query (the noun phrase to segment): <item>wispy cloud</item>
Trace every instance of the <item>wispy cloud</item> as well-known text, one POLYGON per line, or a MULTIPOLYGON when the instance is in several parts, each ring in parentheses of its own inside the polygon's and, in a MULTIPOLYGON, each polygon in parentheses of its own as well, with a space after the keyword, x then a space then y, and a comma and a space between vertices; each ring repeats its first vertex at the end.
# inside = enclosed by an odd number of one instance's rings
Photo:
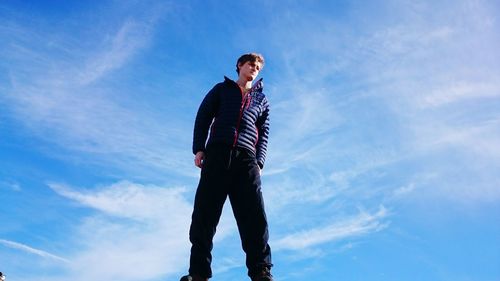
POLYGON ((80 189, 69 187, 65 185, 54 183, 49 184, 50 188, 60 195, 75 201, 85 206, 101 211, 110 215, 142 220, 150 218, 159 219, 158 214, 158 210, 170 210, 174 205, 184 201, 182 195, 186 190, 183 188, 163 188, 152 186, 144 186, 124 181, 106 187, 98 191, 92 190, 85 192, 80 189))
POLYGON ((288 235, 273 242, 274 248, 280 250, 301 250, 307 248, 314 247, 325 243, 329 243, 350 237, 362 235, 381 230, 388 225, 382 221, 387 215, 387 210, 382 206, 379 211, 373 214, 363 213, 360 214, 356 217, 337 223, 322 227, 320 227, 288 235))
MULTIPOLYGON (((110 88, 105 78, 116 70, 125 68, 140 53, 147 49, 154 33, 157 15, 146 19, 127 19, 110 36, 106 30, 99 34, 97 40, 103 43, 85 50, 75 42, 70 46, 64 46, 74 51, 64 55, 52 55, 52 60, 44 59, 47 54, 26 44, 21 46, 27 50, 22 57, 14 56, 16 61, 8 69, 10 85, 0 99, 5 106, 13 112, 13 117, 28 128, 30 132, 36 136, 58 146, 63 151, 52 155, 60 158, 81 157, 94 164, 105 163, 130 171, 135 169, 137 175, 152 169, 173 171, 190 176, 197 175, 190 169, 192 162, 178 160, 187 158, 190 153, 182 143, 189 142, 191 130, 186 130, 182 119, 165 117, 170 120, 167 126, 162 120, 168 113, 161 113, 133 100, 126 92, 120 95, 110 88), (75 153, 68 154, 67 150, 75 153)), ((31 36, 41 31, 24 30, 26 40, 42 40, 37 36, 31 36)), ((22 41, 22 37, 13 41, 22 41)))
MULTIPOLYGON (((323 153, 307 153, 306 161, 299 161, 295 166, 306 167, 311 166, 321 171, 330 166, 334 186, 350 186, 349 182, 368 176, 363 173, 400 160, 410 166, 425 163, 433 167, 435 189, 444 191, 433 195, 457 199, 457 192, 450 193, 444 182, 450 177, 451 170, 459 171, 479 180, 481 187, 472 188, 470 184, 459 184, 455 187, 464 198, 471 195, 479 202, 495 188, 497 163, 492 155, 498 155, 498 115, 489 104, 498 103, 500 88, 497 77, 500 73, 497 54, 492 50, 500 41, 494 30, 494 14, 487 1, 462 1, 454 9, 436 10, 435 6, 404 3, 391 6, 391 10, 405 16, 394 22, 379 22, 371 28, 365 28, 365 34, 346 33, 346 28, 333 21, 319 19, 304 23, 294 18, 295 35, 282 39, 285 83, 275 89, 290 89, 282 99, 300 102, 308 94, 300 89, 328 89, 329 97, 319 107, 317 121, 331 117, 333 127, 306 119, 314 132, 328 127, 330 134, 316 139, 310 130, 303 138, 289 127, 280 137, 287 140, 286 149, 276 165, 287 166, 295 153, 319 152, 323 153), (324 26, 322 31, 314 32, 312 26, 324 26), (368 165, 364 163, 382 163, 379 165, 368 165), (456 159, 453 163, 444 159, 456 159), (430 14, 437 18, 429 20, 430 14), (295 138, 304 142, 294 142, 295 138)), ((403 186, 410 186, 419 172, 410 170, 405 174, 406 182, 403 186)), ((274 32, 284 35, 282 24, 289 18, 276 18, 274 32)), ((283 111, 292 114, 300 105, 288 111, 286 106, 283 111)), ((387 188, 398 189, 400 185, 387 188)))
MULTIPOLYGON (((271 246, 279 263, 296 253, 302 263, 305 257, 320 257, 351 250, 352 244, 388 227, 393 206, 411 200, 433 199, 445 208, 458 202, 496 202, 500 197, 498 171, 500 132, 497 104, 500 90, 497 16, 488 1, 463 0, 453 4, 446 3, 382 1, 344 7, 322 3, 322 8, 291 2, 285 7, 268 1, 261 5, 261 22, 247 22, 244 16, 233 26, 229 17, 221 21, 229 37, 238 38, 236 47, 262 49, 269 62, 266 71, 266 93, 271 101, 271 136, 267 163, 263 175, 263 190, 271 228, 271 246), (342 12, 332 16, 329 9, 342 12)), ((214 69, 214 54, 210 46, 199 52, 199 26, 207 38, 220 38, 211 24, 215 15, 208 9, 198 18, 196 7, 188 4, 172 27, 160 27, 157 21, 128 12, 127 16, 110 13, 105 30, 92 29, 92 38, 86 38, 19 23, 0 26, 0 37, 8 39, 0 58, 0 68, 5 69, 0 87, 2 112, 22 126, 15 132, 33 138, 36 145, 50 144, 50 157, 81 160, 104 168, 94 173, 112 174, 112 184, 89 183, 89 187, 79 186, 70 175, 61 175, 68 184, 53 182, 48 184, 51 190, 67 200, 76 215, 70 232, 64 239, 66 251, 60 280, 155 280, 176 275, 188 268, 189 252, 188 230, 192 206, 186 194, 195 193, 190 181, 199 176, 199 170, 193 167, 189 149, 193 116, 185 112, 187 108, 195 110, 201 100, 184 93, 203 91, 207 86, 199 78, 214 69), (174 86, 164 70, 167 61, 177 66, 174 86), (169 89, 151 94, 149 74, 163 81, 153 87, 169 89), (183 182, 187 186, 166 187, 158 177, 169 182, 183 182), (136 176, 145 181, 157 184, 139 184, 136 176), (189 35, 181 34, 176 25, 189 35), (165 92, 168 103, 161 97, 165 92)), ((226 207, 216 237, 216 248, 221 254, 214 265, 215 272, 228 274, 244 268, 237 229, 230 208, 226 207)), ((0 188, 23 192, 30 189, 21 180, 22 186, 3 181, 0 188)), ((24 247, 3 239, 2 245, 28 252, 38 250, 24 247)), ((222 55, 235 50, 208 39, 222 55)), ((301 269, 312 270, 315 265, 303 263, 301 269)), ((123 4, 135 9, 140 1, 123 4)), ((291 269, 287 278, 298 278, 291 269)))
POLYGON ((189 244, 187 238, 190 216, 192 208, 190 203, 183 198, 182 194, 185 190, 181 188, 166 188, 155 186, 147 186, 126 182, 120 182, 109 186, 106 186, 92 190, 82 191, 60 184, 50 184, 51 188, 60 195, 78 203, 85 207, 94 209, 97 213, 83 218, 76 222, 76 229, 72 239, 68 243, 73 248, 71 256, 73 263, 69 268, 69 280, 87 280, 91 279, 110 280, 140 280, 156 278, 180 272, 187 267, 189 244))
POLYGON ((50 253, 42 250, 31 247, 27 245, 16 242, 3 239, 0 239, 0 244, 1 244, 7 247, 18 250, 28 253, 36 255, 41 257, 50 259, 66 263, 70 263, 70 261, 66 259, 50 253))
POLYGON ((500 84, 492 81, 484 82, 473 82, 469 83, 465 81, 459 81, 454 84, 452 80, 449 85, 442 88, 437 88, 431 91, 428 95, 424 95, 420 104, 424 107, 436 107, 446 105, 455 102, 490 98, 491 99, 500 97, 500 84))
POLYGON ((81 84, 85 85, 100 79, 108 73, 121 67, 129 60, 140 50, 147 46, 151 37, 152 28, 151 24, 144 23, 133 20, 129 20, 124 22, 118 31, 109 41, 109 43, 105 45, 104 50, 94 55, 85 64, 85 66, 82 71, 78 73, 77 80, 81 84))
POLYGON ((4 188, 9 190, 12 191, 18 192, 22 190, 22 189, 19 183, 15 182, 4 181, 0 181, 0 188, 4 188))

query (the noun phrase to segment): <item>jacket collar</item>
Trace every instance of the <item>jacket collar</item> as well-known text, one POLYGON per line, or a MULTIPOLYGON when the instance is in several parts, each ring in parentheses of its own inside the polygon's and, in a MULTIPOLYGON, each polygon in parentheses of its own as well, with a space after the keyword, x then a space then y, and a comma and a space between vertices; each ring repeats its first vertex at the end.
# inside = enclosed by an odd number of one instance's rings
MULTIPOLYGON (((256 83, 255 81, 250 91, 254 92, 255 91, 262 92, 263 88, 263 78, 261 78, 256 81, 256 83)), ((226 76, 224 76, 224 82, 227 83, 232 83, 238 86, 236 82, 235 81, 231 79, 226 76)))

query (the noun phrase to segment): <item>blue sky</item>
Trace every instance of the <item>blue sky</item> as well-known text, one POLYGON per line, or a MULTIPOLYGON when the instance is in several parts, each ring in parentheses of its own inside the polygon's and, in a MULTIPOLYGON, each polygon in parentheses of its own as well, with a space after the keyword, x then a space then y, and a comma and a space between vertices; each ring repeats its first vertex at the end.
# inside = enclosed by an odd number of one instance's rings
MULTIPOLYGON (((271 134, 267 161, 263 174, 263 189, 270 225, 275 281, 314 280, 418 281, 423 280, 500 281, 500 101, 500 6, 498 1, 258 1, 0 1, 0 269, 10 281, 52 280, 143 281, 176 280, 187 271, 189 254, 188 228, 199 171, 193 164, 191 149, 192 129, 196 110, 207 91, 225 75, 236 79, 235 62, 240 54, 257 50, 265 56, 267 62, 261 74, 271 106, 271 134)), ((227 204, 215 238, 214 280, 246 280, 246 271, 236 226, 227 204)))

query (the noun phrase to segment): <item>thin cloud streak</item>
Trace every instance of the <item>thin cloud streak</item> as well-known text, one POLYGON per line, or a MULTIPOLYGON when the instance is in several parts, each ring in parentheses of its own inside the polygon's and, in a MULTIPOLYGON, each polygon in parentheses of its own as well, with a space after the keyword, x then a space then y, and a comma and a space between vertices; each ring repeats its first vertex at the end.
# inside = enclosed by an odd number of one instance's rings
POLYGON ((78 202, 83 205, 116 216, 126 217, 134 219, 158 219, 158 209, 171 209, 171 204, 177 204, 183 201, 182 194, 187 191, 183 188, 162 188, 154 186, 145 186, 125 181, 122 181, 106 187, 102 189, 83 192, 76 188, 72 188, 65 185, 50 182, 49 187, 57 193, 62 196, 78 202))
POLYGON ((452 81, 444 87, 435 89, 428 95, 423 96, 420 103, 423 108, 430 107, 437 107, 446 105, 457 102, 464 102, 472 100, 485 99, 492 99, 500 97, 500 83, 491 81, 485 82, 468 82, 464 81, 454 82, 452 81))
POLYGON ((382 221, 388 214, 386 209, 382 206, 378 212, 374 214, 361 213, 361 214, 354 218, 327 226, 308 230, 288 235, 273 242, 274 248, 278 250, 301 250, 317 246, 323 244, 338 241, 350 237, 364 235, 372 232, 379 231, 388 226, 384 223, 382 221))
POLYGON ((0 181, 0 189, 5 189, 11 191, 18 192, 22 191, 22 189, 19 183, 15 182, 4 181, 0 181))
POLYGON ((50 259, 66 263, 70 263, 70 261, 69 260, 50 253, 42 250, 31 247, 27 245, 16 242, 3 239, 0 239, 0 244, 13 249, 20 250, 24 252, 36 255, 41 257, 50 259))
POLYGON ((102 78, 108 73, 121 67, 139 51, 147 46, 151 38, 151 31, 152 27, 147 24, 134 21, 135 20, 127 20, 120 28, 103 52, 92 57, 90 61, 86 63, 86 66, 82 72, 77 76, 80 84, 85 85, 96 81, 102 78))

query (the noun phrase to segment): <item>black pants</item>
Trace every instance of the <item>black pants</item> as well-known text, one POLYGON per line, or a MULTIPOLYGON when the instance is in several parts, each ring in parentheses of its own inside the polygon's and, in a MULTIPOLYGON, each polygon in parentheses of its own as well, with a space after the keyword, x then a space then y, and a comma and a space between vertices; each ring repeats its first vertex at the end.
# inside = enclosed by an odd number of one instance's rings
POLYGON ((192 245, 191 252, 189 274, 208 278, 212 277, 211 264, 212 258, 211 251, 213 247, 213 240, 225 201, 228 196, 236 219, 243 249, 246 254, 246 263, 248 270, 248 275, 252 276, 266 266, 271 268, 271 250, 268 244, 268 226, 261 189, 260 171, 255 156, 244 150, 231 150, 227 147, 210 146, 207 150, 195 199, 191 225, 189 234, 192 245))

